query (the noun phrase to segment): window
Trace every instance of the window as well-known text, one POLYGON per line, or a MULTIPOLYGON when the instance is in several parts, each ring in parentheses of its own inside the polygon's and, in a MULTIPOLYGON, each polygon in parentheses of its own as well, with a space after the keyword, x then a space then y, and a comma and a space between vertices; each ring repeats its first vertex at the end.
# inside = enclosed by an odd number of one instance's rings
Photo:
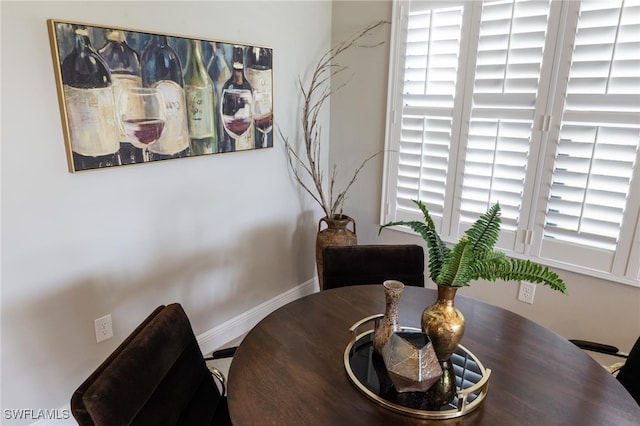
POLYGON ((640 0, 573 1, 541 0, 489 0, 479 1, 395 1, 394 9, 387 132, 386 174, 381 221, 421 219, 413 198, 425 202, 444 240, 455 241, 492 204, 499 202, 502 209, 502 232, 497 246, 515 257, 527 257, 538 262, 640 286, 640 4, 640 0))

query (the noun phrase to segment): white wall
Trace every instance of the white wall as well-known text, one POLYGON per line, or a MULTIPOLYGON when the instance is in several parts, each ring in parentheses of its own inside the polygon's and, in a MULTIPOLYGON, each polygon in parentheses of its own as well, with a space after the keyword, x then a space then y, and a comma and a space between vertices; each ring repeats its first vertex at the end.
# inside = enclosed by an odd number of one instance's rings
MULTIPOLYGON (((613 344, 628 351, 640 334, 640 288, 633 287, 560 270, 556 270, 567 283, 569 296, 564 296, 540 285, 537 289, 533 306, 517 300, 518 284, 511 282, 475 282, 469 287, 459 290, 458 294, 475 298, 513 311, 545 326, 568 338, 592 339, 613 344)), ((349 55, 343 64, 348 66, 355 77, 331 99, 331 149, 330 162, 336 162, 340 170, 353 170, 366 155, 384 149, 384 140, 389 48, 387 32, 387 44, 374 52, 360 49, 349 55), (364 60, 373 56, 376 60, 364 60)), ((417 243, 426 246, 423 240, 417 235, 386 229, 379 238, 377 232, 380 221, 380 207, 383 167, 382 156, 370 162, 351 192, 345 206, 345 213, 356 219, 359 244, 417 243)), ((391 21, 391 1, 364 2, 360 1, 340 1, 334 4, 332 25, 334 38, 344 38, 364 25, 381 19, 391 21)))
POLYGON ((330 44, 331 2, 258 1, 154 2, 13 2, 1 2, 2 76, 2 409, 51 409, 63 406, 80 383, 155 306, 179 301, 185 308, 198 335, 310 279, 315 275, 314 238, 320 213, 292 183, 279 140, 273 149, 231 153, 73 174, 68 174, 46 20, 51 18, 267 46, 274 48, 275 121, 286 134, 295 135, 299 105, 297 79, 330 44), (97 345, 92 320, 108 313, 112 314, 115 337, 97 345))

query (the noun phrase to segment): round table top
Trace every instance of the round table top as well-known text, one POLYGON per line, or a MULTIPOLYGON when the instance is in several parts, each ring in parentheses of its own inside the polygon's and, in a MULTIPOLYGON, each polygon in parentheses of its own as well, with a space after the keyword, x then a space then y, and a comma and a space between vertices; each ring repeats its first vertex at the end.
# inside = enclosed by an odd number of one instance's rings
MULTIPOLYGON (((384 408, 366 397, 350 382, 343 363, 344 352, 351 339, 349 327, 363 318, 385 312, 384 290, 380 284, 331 289, 303 297, 272 312, 250 331, 239 346, 229 369, 228 400, 233 425, 402 425, 429 424, 518 425, 637 425, 640 418, 640 407, 619 383, 586 353, 556 333, 510 311, 458 295, 454 302, 465 317, 465 334, 461 343, 475 354, 485 367, 492 370, 486 398, 476 410, 459 418, 450 420, 431 420, 414 418, 384 408)), ((436 300, 436 290, 415 287, 405 287, 399 303, 399 321, 402 326, 419 327, 422 310, 436 300)))

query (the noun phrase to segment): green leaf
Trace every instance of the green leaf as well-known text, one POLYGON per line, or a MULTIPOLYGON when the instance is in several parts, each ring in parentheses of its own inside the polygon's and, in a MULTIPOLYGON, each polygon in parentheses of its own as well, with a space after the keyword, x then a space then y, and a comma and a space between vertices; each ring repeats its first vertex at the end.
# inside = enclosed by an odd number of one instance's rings
POLYGON ((429 270, 431 279, 435 281, 440 273, 446 257, 451 250, 444 244, 439 235, 432 219, 425 205, 419 200, 412 200, 420 209, 424 217, 428 231, 426 239, 429 250, 429 270))
POLYGON ((464 236, 446 256, 440 272, 435 282, 440 285, 460 287, 461 286, 467 286, 470 280, 468 275, 469 263, 471 259, 469 242, 464 236))
POLYGON ((526 281, 536 283, 541 283, 548 286, 554 290, 567 294, 566 286, 561 278, 554 272, 545 267, 527 260, 514 259, 500 256, 476 262, 471 266, 470 273, 473 279, 484 279, 492 281, 499 279, 510 281, 526 281))
POLYGON ((380 226, 378 236, 384 228, 395 226, 407 226, 415 232, 421 235, 427 244, 429 255, 428 265, 431 278, 435 283, 445 260, 445 257, 450 250, 442 241, 436 230, 434 223, 425 205, 420 200, 412 200, 422 212, 426 222, 414 221, 399 221, 393 222, 380 226))
POLYGON ((501 223, 500 214, 500 207, 498 203, 496 203, 488 209, 488 211, 475 221, 471 228, 468 229, 465 234, 473 248, 474 251, 483 250, 492 250, 498 240, 501 223))

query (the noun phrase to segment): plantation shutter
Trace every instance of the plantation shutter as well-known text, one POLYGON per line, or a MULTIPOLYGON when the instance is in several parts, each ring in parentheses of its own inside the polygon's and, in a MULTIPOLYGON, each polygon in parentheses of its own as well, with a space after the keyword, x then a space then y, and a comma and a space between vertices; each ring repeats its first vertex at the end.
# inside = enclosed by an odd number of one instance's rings
POLYGON ((638 195, 640 191, 638 167, 638 152, 640 148, 640 28, 640 1, 609 0, 605 1, 583 1, 581 5, 563 109, 549 199, 544 222, 540 256, 623 276, 628 260, 623 253, 631 250, 638 212, 638 195))
POLYGON ((461 237, 465 229, 492 205, 499 201, 502 214, 501 238, 498 246, 514 251, 520 218, 528 212, 521 211, 525 178, 529 169, 530 154, 537 107, 538 90, 542 69, 547 26, 550 8, 550 0, 517 1, 485 1, 482 8, 475 70, 469 71, 474 74, 473 89, 464 166, 462 191, 457 238, 461 237))
POLYGON ((423 220, 422 214, 410 200, 419 199, 425 203, 444 242, 457 242, 469 226, 495 202, 501 205, 502 225, 497 247, 523 259, 640 286, 640 65, 640 0, 573 0, 395 1, 393 23, 382 223, 399 220, 423 220))
POLYGON ((439 224, 442 217, 445 203, 445 190, 451 162, 451 140, 454 129, 454 102, 459 69, 460 42, 462 29, 463 2, 442 2, 438 4, 414 1, 404 7, 401 19, 403 24, 397 48, 401 52, 397 85, 396 97, 400 106, 393 129, 397 143, 394 147, 397 152, 397 180, 390 185, 392 209, 387 220, 406 220, 421 219, 422 215, 411 199, 421 199, 439 224))

